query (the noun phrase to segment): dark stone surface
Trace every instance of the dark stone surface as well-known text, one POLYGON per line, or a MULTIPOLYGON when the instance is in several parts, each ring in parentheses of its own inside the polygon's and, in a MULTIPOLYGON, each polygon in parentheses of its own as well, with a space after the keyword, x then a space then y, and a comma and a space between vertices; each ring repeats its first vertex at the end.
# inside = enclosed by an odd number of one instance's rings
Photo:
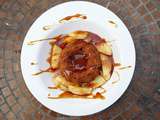
POLYGON ((41 120, 59 120, 63 119, 68 120, 132 120, 159 120, 160 118, 160 59, 160 19, 159 0, 88 0, 94 2, 95 2, 105 7, 107 7, 118 15, 126 25, 130 31, 132 35, 134 42, 136 50, 136 67, 132 82, 127 90, 121 98, 115 103, 112 106, 101 112, 90 116, 80 117, 70 117, 59 114, 49 110, 40 104, 31 94, 28 90, 25 84, 21 73, 20 66, 20 55, 23 39, 30 26, 37 17, 42 13, 49 8, 54 6, 60 3, 66 2, 68 0, 0 0, 0 68, 0 119, 17 120, 41 120))

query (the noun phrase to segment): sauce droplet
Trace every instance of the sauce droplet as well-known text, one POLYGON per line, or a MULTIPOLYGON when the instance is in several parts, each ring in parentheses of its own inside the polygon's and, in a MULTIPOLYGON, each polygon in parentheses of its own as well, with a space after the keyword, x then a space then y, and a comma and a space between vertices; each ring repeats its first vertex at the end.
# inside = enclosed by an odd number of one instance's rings
POLYGON ((36 65, 38 63, 32 62, 31 61, 30 65, 36 65))
POLYGON ((53 26, 54 25, 47 25, 42 28, 42 29, 46 31, 47 30, 51 29, 53 26))
POLYGON ((105 99, 105 98, 101 93, 97 92, 95 96, 93 96, 93 98, 98 99, 105 99))
POLYGON ((55 97, 48 96, 48 99, 56 99, 69 98, 79 98, 92 99, 105 99, 105 98, 102 94, 98 92, 94 95, 93 94, 83 95, 77 95, 67 91, 64 92, 59 95, 55 97))
POLYGON ((114 21, 110 20, 108 22, 113 26, 111 27, 115 27, 116 29, 117 25, 114 21))

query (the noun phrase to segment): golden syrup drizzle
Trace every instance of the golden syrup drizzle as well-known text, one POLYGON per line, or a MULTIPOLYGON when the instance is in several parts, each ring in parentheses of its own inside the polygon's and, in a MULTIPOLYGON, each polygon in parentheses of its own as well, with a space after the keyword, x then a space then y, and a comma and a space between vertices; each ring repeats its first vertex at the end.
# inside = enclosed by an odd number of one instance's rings
POLYGON ((33 45, 37 43, 42 41, 46 41, 53 40, 54 42, 54 38, 44 38, 46 39, 42 39, 31 41, 27 42, 27 45, 33 45))
POLYGON ((133 66, 125 66, 118 69, 120 70, 127 69, 127 68, 131 68, 133 66))
POLYGON ((54 72, 58 69, 52 69, 51 67, 49 68, 48 68, 44 70, 40 70, 39 72, 33 74, 31 74, 35 76, 46 72, 54 72))
POLYGON ((60 89, 56 86, 52 87, 48 87, 48 89, 60 89))
POLYGON ((115 67, 118 67, 122 65, 119 63, 113 63, 114 68, 115 67))
POLYGON ((117 27, 118 26, 114 21, 110 20, 108 20, 108 24, 109 22, 113 27, 117 27))
POLYGON ((64 19, 59 20, 60 24, 61 23, 64 21, 68 21, 72 19, 72 18, 76 18, 87 19, 87 16, 80 14, 76 14, 74 15, 69 16, 62 18, 64 19))
POLYGON ((85 95, 77 95, 67 91, 64 92, 59 95, 55 97, 51 96, 53 97, 49 96, 48 95, 48 99, 56 99, 69 98, 79 98, 92 99, 105 99, 105 98, 102 94, 98 92, 94 95, 93 94, 85 95))
MULTIPOLYGON (((55 97, 54 97, 49 94, 48 93, 48 97, 49 99, 53 99, 68 98, 78 98, 93 99, 105 99, 105 98, 102 94, 106 93, 106 90, 102 87, 98 87, 103 91, 99 92, 97 92, 94 96, 94 94, 80 95, 74 94, 68 91, 66 91, 62 93, 55 97)), ((48 87, 48 89, 53 89, 51 90, 56 89, 61 89, 57 86, 53 86, 55 87, 48 87)))

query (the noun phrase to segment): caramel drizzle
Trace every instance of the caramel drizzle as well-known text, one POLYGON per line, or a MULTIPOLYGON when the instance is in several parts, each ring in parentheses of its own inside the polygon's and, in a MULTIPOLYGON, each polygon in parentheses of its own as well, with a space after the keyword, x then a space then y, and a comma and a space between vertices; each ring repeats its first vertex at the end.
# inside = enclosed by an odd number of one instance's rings
POLYGON ((67 91, 64 92, 59 95, 55 97, 50 97, 52 96, 48 95, 48 99, 57 99, 70 98, 79 98, 92 99, 104 99, 106 98, 102 95, 100 94, 102 93, 97 92, 94 96, 93 94, 85 95, 77 95, 67 91))
POLYGON ((48 68, 43 70, 39 70, 41 71, 33 74, 31 74, 35 76, 46 72, 54 72, 58 69, 53 69, 50 67, 48 68))
POLYGON ((68 21, 72 19, 72 18, 76 18, 87 19, 87 16, 85 16, 81 14, 76 14, 74 15, 68 16, 63 18, 60 20, 58 21, 61 23, 64 21, 68 21))
POLYGON ((108 22, 113 25, 115 26, 113 27, 117 27, 117 24, 113 21, 109 20, 108 22))
POLYGON ((115 67, 118 67, 122 65, 119 63, 113 63, 114 68, 115 67))
POLYGON ((60 89, 56 86, 52 87, 48 87, 48 89, 60 89))
MULTIPOLYGON (((105 98, 102 94, 106 93, 106 90, 102 87, 98 87, 103 91, 99 92, 97 92, 94 96, 94 94, 80 95, 74 94, 70 92, 66 91, 62 93, 55 97, 51 96, 50 92, 48 95, 48 99, 52 99, 67 98, 78 98, 93 99, 105 99, 105 98)), ((59 87, 57 86, 53 86, 55 87, 48 87, 48 89, 59 89, 59 87)))
POLYGON ((31 41, 27 42, 27 45, 33 45, 38 42, 45 41, 54 40, 54 38, 44 38, 46 39, 42 39, 31 41))
POLYGON ((127 69, 127 68, 131 68, 133 66, 125 66, 118 69, 120 70, 127 69))

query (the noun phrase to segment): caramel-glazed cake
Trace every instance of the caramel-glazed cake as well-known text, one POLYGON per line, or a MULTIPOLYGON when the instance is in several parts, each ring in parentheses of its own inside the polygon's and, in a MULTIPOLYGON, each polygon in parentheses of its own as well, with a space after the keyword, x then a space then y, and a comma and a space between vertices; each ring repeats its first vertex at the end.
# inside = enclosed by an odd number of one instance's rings
POLYGON ((53 79, 54 84, 61 89, 65 91, 68 91, 74 94, 81 95, 91 94, 94 89, 103 85, 106 81, 110 79, 113 69, 113 63, 112 50, 110 45, 103 39, 94 33, 93 33, 86 31, 75 31, 65 35, 61 35, 57 37, 55 37, 56 41, 56 42, 52 43, 51 60, 51 66, 53 69, 57 69, 60 71, 58 76, 54 78, 53 79))

